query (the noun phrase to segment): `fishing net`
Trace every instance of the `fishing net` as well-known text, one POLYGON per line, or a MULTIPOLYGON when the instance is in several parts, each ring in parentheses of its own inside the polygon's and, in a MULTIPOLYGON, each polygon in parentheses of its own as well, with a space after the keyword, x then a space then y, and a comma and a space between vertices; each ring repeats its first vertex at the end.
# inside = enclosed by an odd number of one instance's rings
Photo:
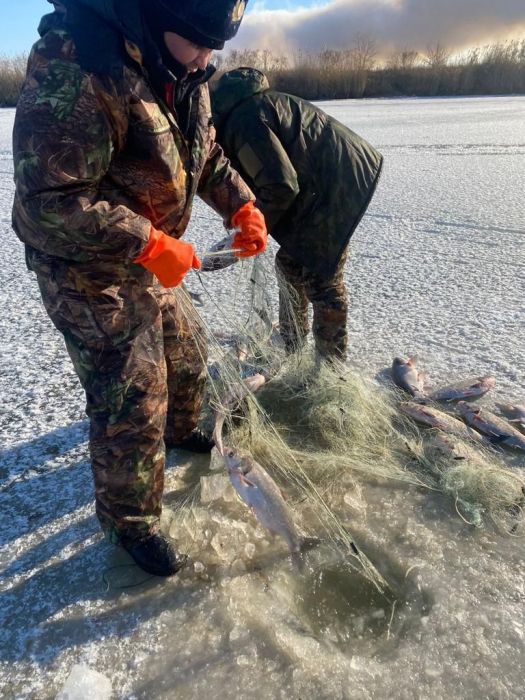
POLYGON ((458 514, 470 524, 481 527, 486 519, 492 521, 500 531, 518 535, 522 519, 522 510, 525 503, 525 481, 519 472, 506 466, 503 460, 503 455, 482 447, 476 446, 436 431, 429 431, 430 437, 420 445, 418 460, 435 476, 437 488, 454 499, 458 514))
MULTIPOLYGON (((344 511, 349 499, 360 502, 363 482, 402 482, 440 491, 452 497, 461 516, 477 526, 489 518, 507 531, 515 530, 523 499, 523 480, 488 452, 457 454, 434 444, 428 437, 436 431, 420 430, 413 421, 398 411, 400 393, 367 380, 341 363, 320 361, 312 347, 306 344, 293 354, 287 354, 274 319, 275 273, 267 256, 259 256, 211 274, 229 274, 227 303, 217 302, 211 275, 200 275, 201 295, 206 298, 207 314, 200 319, 186 290, 177 289, 179 303, 186 316, 195 318, 195 332, 204 335, 209 349, 207 394, 201 419, 202 427, 210 433, 215 429, 226 445, 247 451, 287 495, 287 506, 305 539, 319 539, 387 596, 390 588, 379 571, 356 544, 344 511)), ((178 539, 187 535, 185 545, 195 559, 210 551, 207 562, 232 573, 245 571, 250 561, 259 563, 273 554, 269 534, 260 528, 252 515, 238 499, 227 476, 221 456, 214 450, 211 466, 175 470, 177 483, 172 485, 173 531, 178 539)), ((297 300, 292 289, 280 296, 281 306, 286 305, 287 322, 293 324, 297 300)), ((305 319, 300 319, 295 334, 300 339, 305 319)))

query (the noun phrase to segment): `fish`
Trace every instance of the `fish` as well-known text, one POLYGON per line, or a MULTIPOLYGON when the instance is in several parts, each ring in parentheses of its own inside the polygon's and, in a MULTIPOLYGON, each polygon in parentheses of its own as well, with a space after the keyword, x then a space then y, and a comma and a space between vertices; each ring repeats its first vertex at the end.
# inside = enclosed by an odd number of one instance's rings
POLYGON ((520 449, 525 451, 525 436, 513 426, 509 422, 484 408, 473 406, 466 402, 461 401, 456 405, 465 422, 474 427, 481 432, 489 437, 492 443, 520 449))
POLYGON ((277 484, 257 461, 247 452, 226 446, 223 453, 227 471, 232 484, 240 498, 252 511, 257 520, 269 531, 283 538, 292 554, 300 553, 303 541, 293 521, 291 513, 277 484))
POLYGON ((204 302, 200 293, 192 292, 194 291, 187 290, 187 292, 193 302, 196 306, 202 307, 204 306, 204 302))
POLYGON ((259 389, 268 381, 268 377, 262 373, 256 373, 245 378, 243 381, 246 386, 251 393, 255 393, 259 389))
POLYGON ((443 455, 455 461, 468 461, 482 468, 487 466, 487 462, 483 458, 482 454, 474 447, 464 441, 456 439, 455 436, 441 432, 437 432, 429 442, 430 446, 443 455))
POLYGON ((224 424, 227 414, 235 410, 248 395, 254 393, 268 381, 268 377, 262 373, 256 373, 245 378, 239 383, 235 384, 221 401, 219 406, 215 411, 215 423, 212 437, 220 454, 224 457, 224 448, 222 438, 222 433, 224 424))
POLYGON ((239 406, 246 396, 253 394, 265 384, 268 379, 266 375, 262 373, 256 373, 244 378, 241 382, 235 383, 230 389, 221 402, 222 408, 231 411, 239 406))
POLYGON ((243 249, 233 247, 233 241, 236 232, 225 237, 211 246, 201 257, 201 266, 200 270, 204 272, 214 271, 227 268, 240 260, 235 254, 243 249))
POLYGON ((495 386, 496 381, 494 377, 490 376, 483 376, 464 380, 437 389, 431 392, 429 396, 432 400, 439 401, 453 401, 462 400, 468 398, 476 398, 482 396, 495 386))
POLYGON ((418 422, 443 431, 464 439, 468 439, 478 443, 486 443, 486 440, 475 430, 469 427, 462 421, 452 416, 433 407, 410 401, 401 403, 399 407, 404 414, 408 415, 418 422))
POLYGON ((235 349, 237 360, 241 363, 245 363, 249 357, 250 349, 248 343, 239 339, 235 344, 235 349))
POLYGON ((405 391, 411 394, 414 398, 421 399, 426 398, 425 383, 425 374, 416 368, 417 357, 413 356, 406 360, 399 357, 394 358, 392 365, 392 377, 395 384, 405 391))
POLYGON ((525 404, 497 404, 498 408, 503 415, 507 417, 510 423, 515 424, 519 428, 525 430, 525 404))

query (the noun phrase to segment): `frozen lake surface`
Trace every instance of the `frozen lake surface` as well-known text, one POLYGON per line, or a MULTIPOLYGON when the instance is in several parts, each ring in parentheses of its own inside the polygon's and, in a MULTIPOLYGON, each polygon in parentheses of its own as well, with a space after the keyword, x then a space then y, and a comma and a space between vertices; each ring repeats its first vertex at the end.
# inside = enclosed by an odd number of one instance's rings
MULTIPOLYGON (((303 580, 286 564, 254 573, 206 577, 192 571, 174 580, 148 582, 125 590, 105 583, 104 570, 129 560, 102 540, 94 513, 83 396, 59 336, 44 313, 34 279, 25 269, 22 247, 10 228, 13 168, 10 139, 14 110, 0 110, 0 227, 3 253, 0 269, 0 504, 3 526, 0 536, 0 696, 8 698, 54 698, 77 663, 105 675, 118 699, 221 698, 361 699, 522 698, 525 655, 525 570, 522 538, 505 537, 490 529, 474 529, 461 520, 446 497, 399 484, 366 488, 364 508, 351 514, 352 531, 377 561, 407 584, 407 597, 413 596, 402 622, 389 628, 378 623, 390 614, 376 599, 354 611, 329 597, 313 600, 309 580, 303 580), (348 616, 347 644, 334 642, 334 628, 345 625, 348 616), (331 625, 320 631, 314 610, 322 611, 331 625)), ((495 393, 482 401, 489 407, 495 399, 525 401, 524 315, 525 269, 525 97, 340 101, 322 103, 323 108, 373 143, 385 156, 385 169, 376 195, 352 241, 347 276, 350 299, 350 366, 370 378, 391 364, 394 355, 417 354, 432 383, 439 384, 473 375, 492 374, 498 379, 495 393)), ((203 315, 216 330, 228 330, 236 267, 203 277, 205 291, 196 277, 188 279, 189 288, 203 295, 203 315)), ((224 235, 217 217, 198 202, 187 237, 200 252, 224 235)), ((167 504, 182 467, 208 468, 205 458, 190 465, 171 453, 166 486, 167 504)), ((241 509, 231 528, 252 517, 241 509)), ((207 522, 195 518, 194 527, 207 531, 207 522)))

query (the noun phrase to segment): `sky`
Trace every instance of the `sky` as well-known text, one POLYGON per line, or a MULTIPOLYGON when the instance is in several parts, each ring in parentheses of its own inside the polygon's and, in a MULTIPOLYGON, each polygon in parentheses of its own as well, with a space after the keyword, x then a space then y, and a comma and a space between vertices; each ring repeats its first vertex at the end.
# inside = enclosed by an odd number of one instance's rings
MULTIPOLYGON (((407 48, 422 50, 438 42, 452 51, 511 38, 525 38, 525 0, 252 0, 248 5, 248 11, 237 37, 228 44, 228 48, 269 48, 276 53, 296 50, 317 51, 327 48, 345 48, 351 45, 357 35, 363 35, 373 39, 384 53, 407 48)), ((13 55, 27 52, 37 37, 36 29, 41 16, 52 8, 46 0, 0 0, 0 55, 13 55)))
MULTIPOLYGON (((14 55, 27 52, 38 36, 37 29, 41 16, 52 10, 52 6, 45 0, 0 0, 0 16, 2 20, 0 24, 0 55, 14 55)), ((300 8, 308 8, 328 4, 328 0, 276 0, 252 0, 248 5, 247 15, 264 11, 271 11, 276 9, 294 11, 300 8)))

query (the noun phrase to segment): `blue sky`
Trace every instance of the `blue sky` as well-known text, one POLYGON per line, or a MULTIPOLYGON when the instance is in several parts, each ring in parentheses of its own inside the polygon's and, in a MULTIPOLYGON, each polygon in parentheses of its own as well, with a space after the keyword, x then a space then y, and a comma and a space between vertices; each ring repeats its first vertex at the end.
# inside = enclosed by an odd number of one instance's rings
MULTIPOLYGON (((37 37, 37 27, 41 16, 52 10, 52 6, 45 0, 0 0, 0 55, 12 55, 27 52, 37 37)), ((310 7, 314 5, 327 4, 321 0, 250 0, 248 4, 249 12, 253 9, 291 9, 299 7, 310 7)))
POLYGON ((45 0, 0 0, 0 54, 11 55, 27 52, 38 36, 37 27, 41 16, 51 10, 52 6, 45 0))

